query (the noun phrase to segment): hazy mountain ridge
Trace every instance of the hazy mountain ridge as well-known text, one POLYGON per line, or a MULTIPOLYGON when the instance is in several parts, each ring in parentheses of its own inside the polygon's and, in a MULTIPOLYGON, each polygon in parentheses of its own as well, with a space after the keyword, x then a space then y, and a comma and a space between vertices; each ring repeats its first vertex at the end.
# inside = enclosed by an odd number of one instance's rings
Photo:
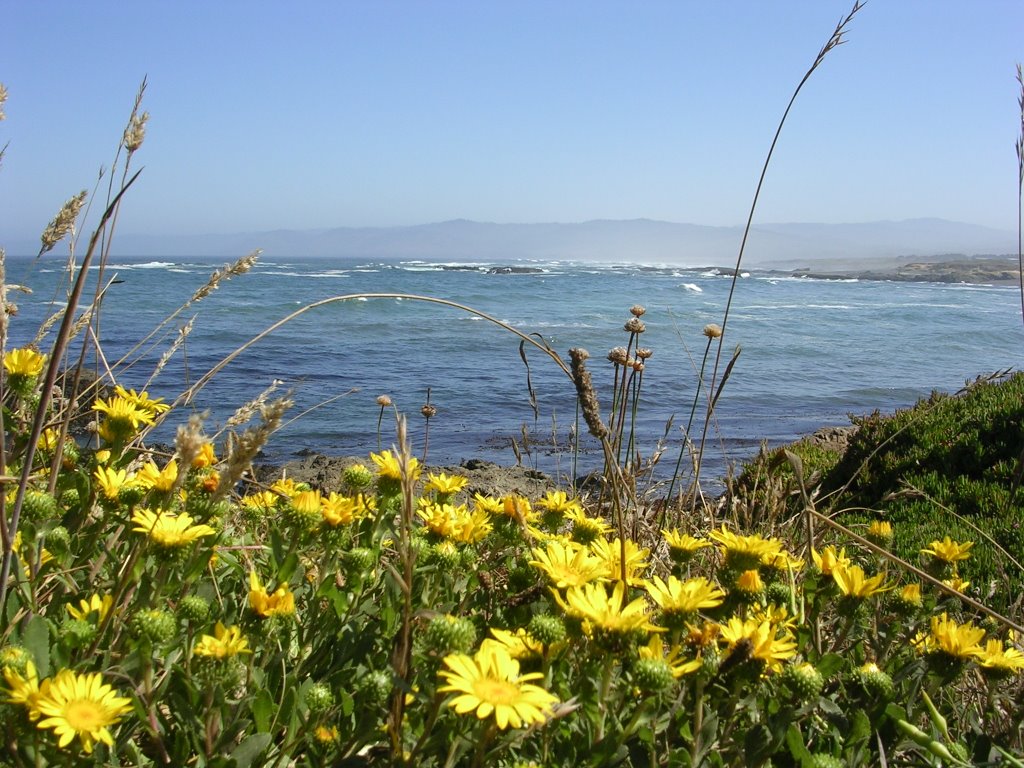
MULTIPOLYGON (((691 266, 734 263, 742 237, 742 226, 719 227, 651 220, 596 220, 579 223, 503 224, 460 220, 408 226, 287 230, 212 235, 146 235, 117 233, 113 253, 128 256, 162 258, 235 257, 261 247, 267 257, 347 257, 374 260, 416 260, 484 261, 517 259, 667 263, 691 266)), ((920 259, 943 255, 1008 254, 1016 252, 1016 235, 1009 231, 939 219, 904 220, 842 224, 795 223, 756 224, 748 240, 744 264, 798 267, 807 261, 897 258, 920 259)), ((37 243, 8 243, 8 251, 15 255, 34 255, 37 243)))

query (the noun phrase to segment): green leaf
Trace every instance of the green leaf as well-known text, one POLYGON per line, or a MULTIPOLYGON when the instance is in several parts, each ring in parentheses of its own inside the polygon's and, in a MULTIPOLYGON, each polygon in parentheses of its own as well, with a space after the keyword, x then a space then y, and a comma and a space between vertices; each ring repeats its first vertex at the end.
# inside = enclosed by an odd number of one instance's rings
POLYGON ((271 741, 271 734, 267 733, 258 733, 246 737, 232 752, 230 756, 237 768, 247 768, 252 765, 254 760, 267 748, 271 741))
POLYGON ((268 690, 262 688, 252 702, 251 708, 255 724, 258 732, 263 733, 269 732, 275 709, 275 703, 268 690))
POLYGON ((812 759, 812 755, 805 745, 803 737, 796 723, 792 723, 789 727, 786 733, 786 742, 790 752, 794 760, 801 762, 812 759))
POLYGON ((827 679, 844 666, 844 660, 841 655, 834 653, 829 653, 822 656, 816 665, 816 667, 821 675, 827 679))
POLYGON ((50 675, 49 626, 46 620, 41 615, 35 615, 28 623, 22 635, 22 641, 27 649, 32 653, 34 661, 40 680, 50 675))

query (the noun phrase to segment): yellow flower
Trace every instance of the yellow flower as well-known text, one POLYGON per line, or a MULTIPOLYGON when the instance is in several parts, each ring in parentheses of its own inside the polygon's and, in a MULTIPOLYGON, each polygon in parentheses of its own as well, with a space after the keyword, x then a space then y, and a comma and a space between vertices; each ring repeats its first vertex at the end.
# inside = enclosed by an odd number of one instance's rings
POLYGON ((59 738, 58 748, 66 748, 77 735, 85 752, 89 755, 98 741, 113 746, 113 739, 108 729, 132 709, 130 699, 119 697, 111 686, 102 682, 102 676, 98 673, 78 674, 71 670, 61 670, 56 676, 44 682, 36 699, 35 709, 40 713, 41 718, 37 725, 42 729, 51 728, 59 738))
POLYGON ((485 510, 476 509, 471 513, 462 505, 463 513, 452 538, 462 543, 476 543, 483 540, 493 529, 489 514, 485 510))
POLYGON ((290 591, 287 584, 281 584, 271 595, 261 583, 257 574, 253 570, 250 574, 250 582, 249 603, 254 612, 264 618, 276 615, 289 616, 295 614, 295 605, 294 596, 290 591))
POLYGON ((845 547, 837 552, 833 544, 825 547, 821 554, 812 548, 812 558, 816 566, 821 573, 826 576, 832 576, 834 569, 838 566, 845 567, 850 565, 851 561, 845 554, 845 547))
POLYGON ((244 496, 240 501, 242 507, 252 512, 267 514, 275 510, 277 504, 281 497, 277 494, 271 491, 262 491, 256 493, 244 496))
POLYGON ((191 464, 192 468, 200 469, 212 466, 216 464, 217 460, 214 447, 212 443, 206 442, 200 446, 200 451, 192 461, 191 464))
POLYGON ((857 565, 842 566, 837 564, 832 571, 832 575, 841 592, 845 596, 857 599, 864 599, 892 589, 892 587, 885 584, 885 574, 883 573, 867 578, 862 568, 857 565))
POLYGON ((625 552, 625 572, 626 582, 632 586, 641 586, 644 582, 643 574, 648 566, 647 558, 651 551, 646 548, 640 549, 635 542, 630 539, 625 539, 625 546, 618 537, 611 541, 600 537, 590 544, 590 548, 594 555, 603 561, 606 566, 606 576, 613 580, 619 580, 622 575, 621 563, 623 559, 623 548, 625 552))
POLYGON ((113 469, 109 467, 101 466, 96 469, 94 475, 103 497, 108 500, 113 501, 117 500, 121 491, 138 485, 135 474, 129 475, 125 469, 113 469))
POLYGON ((599 538, 605 537, 612 529, 610 525, 601 518, 589 517, 581 506, 566 512, 566 519, 572 523, 572 539, 581 543, 589 543, 599 538))
POLYGON ((26 707, 29 719, 34 722, 40 716, 37 707, 37 702, 40 692, 40 686, 36 667, 32 661, 28 660, 25 665, 24 674, 18 673, 14 668, 6 666, 2 670, 8 688, 9 696, 5 701, 26 707))
POLYGON ((193 525, 193 518, 185 512, 178 515, 167 512, 155 512, 145 508, 135 511, 131 521, 136 524, 133 530, 147 535, 152 542, 161 548, 177 548, 187 546, 200 538, 217 534, 214 529, 205 524, 193 525))
POLYGON ((735 586, 736 590, 744 595, 753 596, 760 595, 764 590, 764 584, 759 572, 757 569, 749 569, 741 573, 737 578, 735 582, 735 586))
POLYGON ((756 567, 767 557, 773 557, 783 549, 780 541, 776 539, 766 539, 759 535, 739 535, 731 532, 723 525, 720 530, 714 530, 709 533, 710 537, 719 543, 726 567, 741 571, 756 567))
POLYGON ((954 541, 947 535, 940 541, 932 541, 928 547, 921 550, 921 554, 927 554, 931 555, 938 561, 946 563, 954 563, 959 561, 966 560, 970 557, 969 550, 974 546, 974 542, 959 543, 954 541))
POLYGON ((786 550, 782 550, 771 556, 764 557, 762 561, 763 565, 786 574, 801 570, 805 564, 804 560, 793 555, 786 550))
POLYGON ((978 663, 982 670, 997 677, 1006 675, 1024 670, 1024 653, 1010 645, 1004 645, 1003 641, 996 639, 989 639, 984 647, 978 655, 978 663))
POLYGON ((107 401, 99 398, 93 405, 91 409, 104 413, 106 417, 100 426, 99 433, 102 438, 110 442, 124 439, 132 435, 143 425, 150 426, 155 423, 154 415, 151 411, 141 408, 134 402, 122 397, 114 396, 107 401))
POLYGON ((716 607, 724 601, 725 594, 720 588, 703 577, 699 577, 683 581, 674 576, 670 576, 667 583, 658 576, 654 576, 650 581, 645 581, 644 585, 653 600, 665 614, 688 615, 705 608, 716 607))
POLYGON ((564 491, 557 490, 553 491, 548 491, 545 496, 537 501, 538 506, 550 512, 560 513, 564 515, 572 511, 582 508, 580 502, 574 499, 570 499, 564 491))
POLYGON ((41 373, 46 361, 46 356, 29 348, 17 348, 4 353, 3 364, 8 374, 13 376, 36 377, 41 373))
POLYGON ((253 653, 248 647, 247 639, 243 636, 238 626, 226 627, 219 621, 215 626, 214 635, 203 635, 193 649, 194 654, 201 656, 219 659, 223 659, 237 655, 253 653))
POLYGON ((970 586, 970 582, 962 579, 960 576, 954 573, 950 578, 941 580, 943 584, 949 587, 957 592, 962 593, 970 586))
POLYGON ((543 549, 537 548, 532 550, 535 559, 530 561, 529 564, 545 573, 553 586, 559 589, 586 584, 592 581, 605 579, 606 567, 604 562, 591 554, 588 548, 574 542, 549 541, 543 549))
POLYGON ((912 583, 904 586, 897 597, 899 601, 909 606, 920 607, 923 603, 921 587, 920 583, 912 583))
POLYGON ((666 650, 664 643, 660 634, 653 634, 646 645, 642 645, 638 647, 639 658, 661 660, 667 664, 672 673, 673 677, 677 679, 685 675, 699 670, 702 666, 701 658, 686 660, 682 658, 682 648, 677 645, 672 646, 666 650))
POLYGON ((481 721, 493 715, 496 725, 501 729, 527 727, 545 722, 552 713, 552 708, 558 701, 557 697, 530 681, 544 678, 542 673, 519 674, 519 663, 497 644, 480 649, 473 657, 463 654, 452 654, 443 659, 447 670, 440 671, 439 676, 447 682, 438 691, 458 693, 450 703, 458 714, 474 712, 481 721))
POLYGON ((942 653, 957 660, 974 659, 983 655, 984 651, 979 642, 984 638, 985 630, 974 626, 971 621, 961 625, 949 618, 945 611, 941 615, 932 617, 930 631, 928 635, 920 634, 914 641, 914 645, 920 653, 942 653))
POLYGON ((503 498, 502 502, 504 514, 518 521, 525 523, 533 522, 536 518, 530 503, 526 498, 516 495, 510 495, 503 498))
POLYGON ((275 481, 270 487, 270 491, 286 498, 291 499, 298 495, 301 491, 309 490, 308 486, 296 482, 290 478, 282 478, 275 481))
POLYGON ((870 523, 867 533, 867 536, 870 540, 881 543, 890 541, 893 536, 892 524, 888 521, 875 520, 870 523))
POLYGON ((93 613, 97 613, 97 623, 102 622, 110 612, 113 604, 113 596, 109 594, 100 595, 98 594, 92 594, 88 600, 84 599, 80 599, 78 608, 71 605, 66 605, 66 610, 74 619, 81 620, 88 620, 89 615, 93 613))
POLYGON ((490 645, 500 647, 514 659, 540 658, 543 654, 544 646, 535 639, 523 628, 519 628, 515 632, 494 628, 489 628, 493 638, 485 638, 481 643, 480 650, 482 651, 490 645))
POLYGON ((594 629, 616 634, 623 634, 638 630, 653 632, 664 631, 651 623, 646 601, 640 597, 626 604, 625 583, 616 581, 610 596, 603 584, 593 583, 567 589, 564 600, 558 591, 553 592, 556 601, 567 615, 582 620, 585 634, 592 636, 594 629))
POLYGON ((483 510, 492 515, 503 514, 504 510, 504 504, 502 500, 476 493, 474 496, 474 508, 478 510, 483 510))
MULTIPOLYGON (((370 458, 377 466, 380 477, 396 481, 402 481, 402 472, 399 457, 394 455, 388 450, 384 450, 379 454, 371 453, 370 458)), ((407 469, 410 481, 418 481, 421 471, 418 460, 414 457, 410 457, 407 469)))
POLYGON ((428 499, 421 498, 417 514, 423 521, 425 526, 432 532, 440 536, 453 539, 468 511, 464 505, 454 506, 450 504, 440 504, 432 502, 428 499))
POLYGON ((136 476, 141 485, 146 488, 150 488, 162 492, 168 492, 173 489, 178 477, 178 469, 176 459, 171 459, 165 466, 163 470, 159 469, 154 461, 148 461, 139 471, 136 476))
POLYGON ((711 542, 702 538, 696 538, 677 529, 664 529, 662 533, 671 553, 677 557, 685 558, 691 556, 700 549, 712 546, 711 542))
POLYGON ((350 497, 340 495, 332 491, 326 498, 321 498, 321 513, 325 521, 332 526, 348 525, 358 519, 361 509, 357 504, 356 500, 350 497))
POLYGON ((340 734, 339 729, 335 726, 318 725, 314 732, 314 736, 317 741, 324 744, 328 744, 336 742, 340 739, 340 734))
POLYGON ((144 391, 137 393, 134 389, 126 390, 119 385, 115 385, 115 395, 133 404, 138 408, 154 416, 167 411, 170 409, 170 405, 164 403, 162 398, 150 398, 148 392, 144 391))
POLYGON ((436 474, 430 473, 424 487, 424 490, 432 490, 439 494, 450 495, 457 493, 464 488, 468 482, 468 478, 456 475, 450 476, 444 473, 436 474))
POLYGON ((777 626, 768 620, 759 620, 755 618, 744 620, 737 617, 731 617, 727 624, 721 627, 720 637, 730 650, 730 655, 738 652, 763 662, 767 671, 777 670, 783 661, 796 655, 796 640, 788 629, 777 626))

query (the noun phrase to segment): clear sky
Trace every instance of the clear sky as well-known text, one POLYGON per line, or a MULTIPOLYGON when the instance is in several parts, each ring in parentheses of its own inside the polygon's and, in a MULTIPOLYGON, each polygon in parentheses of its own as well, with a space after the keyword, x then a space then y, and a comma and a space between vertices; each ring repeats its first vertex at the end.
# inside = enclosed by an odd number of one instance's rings
MULTIPOLYGON (((99 167, 110 165, 138 84, 148 76, 144 106, 151 114, 146 142, 135 160, 146 168, 127 201, 119 226, 121 232, 160 234, 230 233, 274 229, 417 224, 459 218, 499 222, 565 222, 642 217, 714 225, 742 224, 770 140, 790 94, 853 0, 779 0, 772 2, 549 0, 378 0, 90 2, 6 0, 1 4, 0 79, 10 90, 0 141, 9 145, 0 170, 0 239, 36 237, 64 200, 82 188, 92 189, 99 167)), ((932 216, 1010 229, 1016 228, 1017 62, 1024 60, 1024 2, 1014 0, 870 0, 851 25, 846 44, 833 51, 802 92, 779 145, 756 218, 761 222, 855 222, 932 216)))

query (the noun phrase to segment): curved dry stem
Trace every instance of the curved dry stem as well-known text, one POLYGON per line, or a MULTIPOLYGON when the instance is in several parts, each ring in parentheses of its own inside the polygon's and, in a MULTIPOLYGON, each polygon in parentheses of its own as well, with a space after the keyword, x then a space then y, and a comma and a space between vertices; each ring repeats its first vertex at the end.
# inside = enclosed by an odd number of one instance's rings
POLYGON ((468 306, 440 298, 401 293, 359 293, 331 297, 308 304, 277 321, 229 354, 214 366, 190 387, 179 395, 171 406, 175 407, 192 402, 197 393, 201 390, 212 380, 214 376, 246 350, 276 330, 307 312, 332 304, 361 299, 397 299, 419 301, 450 307, 471 314, 494 324, 518 337, 524 342, 531 344, 552 359, 571 381, 572 375, 568 367, 555 351, 546 344, 539 342, 531 336, 492 316, 468 306))

